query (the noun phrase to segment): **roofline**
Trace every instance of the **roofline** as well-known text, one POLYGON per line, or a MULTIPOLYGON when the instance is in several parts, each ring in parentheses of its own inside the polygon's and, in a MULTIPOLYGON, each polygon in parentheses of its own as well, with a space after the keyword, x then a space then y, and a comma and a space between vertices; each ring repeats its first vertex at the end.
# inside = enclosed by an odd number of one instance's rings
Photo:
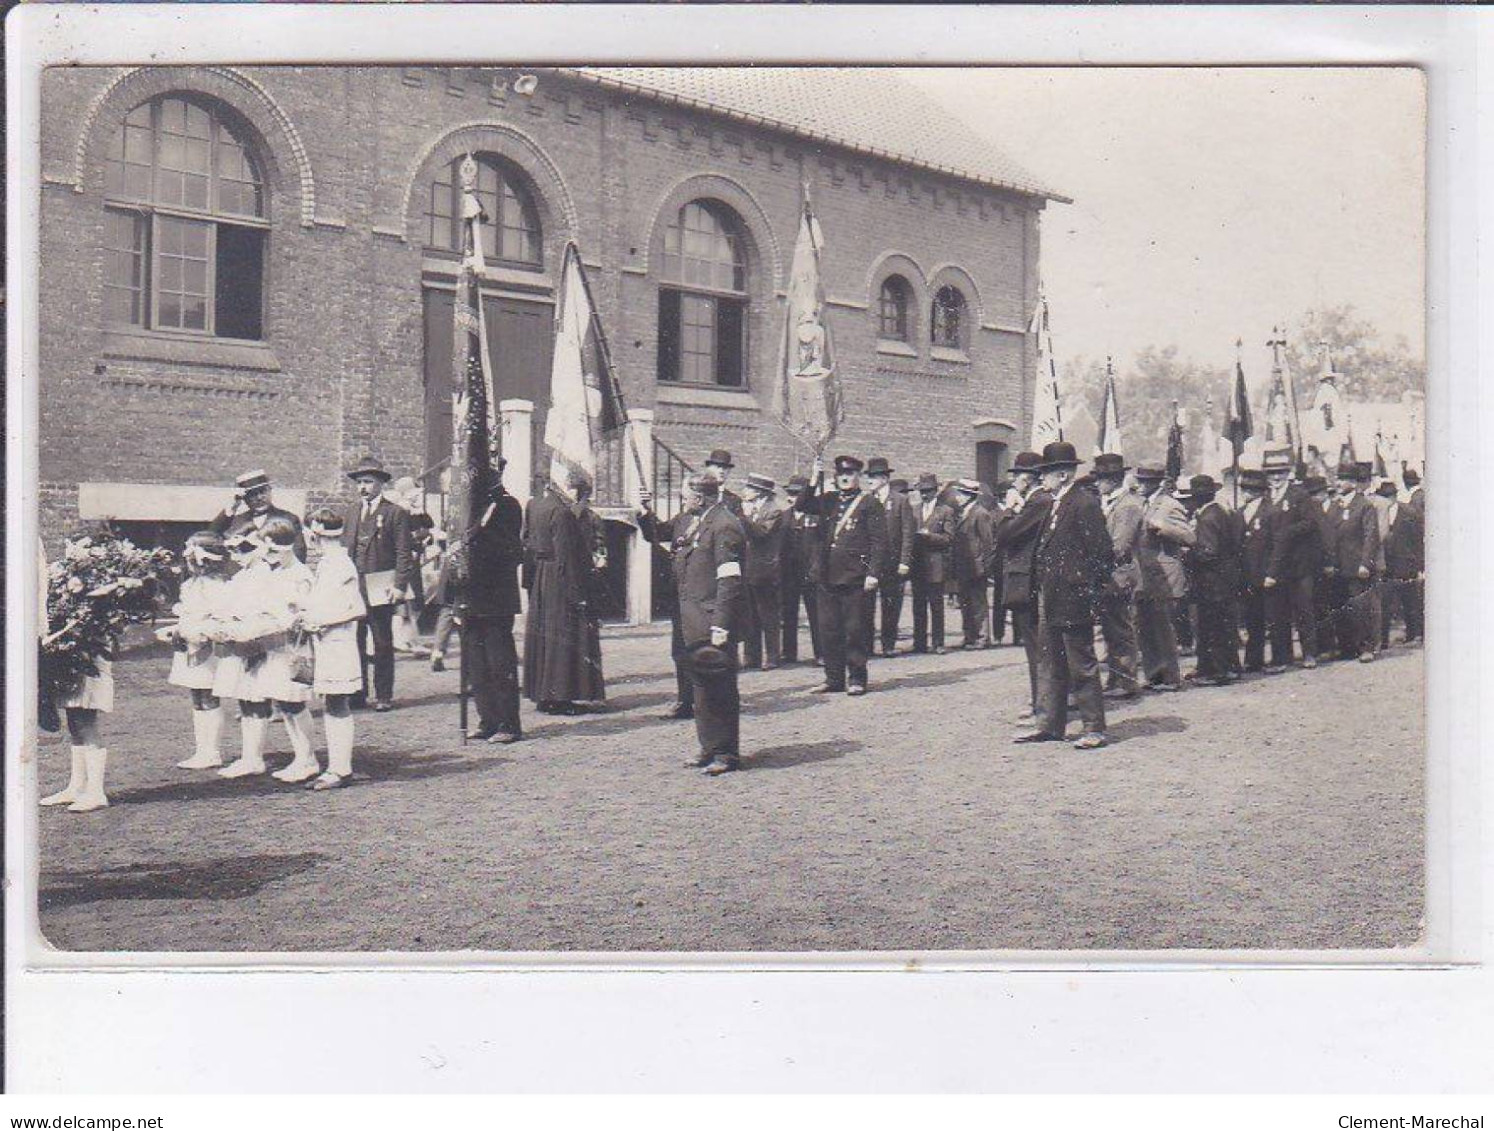
POLYGON ((684 106, 754 125, 767 127, 805 139, 820 141, 851 151, 905 166, 936 172, 959 180, 1064 204, 1074 204, 1073 199, 1044 187, 1026 187, 993 177, 984 176, 934 162, 926 161, 872 146, 860 144, 784 121, 727 107, 705 100, 681 95, 646 85, 595 73, 585 68, 571 67, 555 67, 557 72, 606 88, 639 95, 660 102, 684 106))

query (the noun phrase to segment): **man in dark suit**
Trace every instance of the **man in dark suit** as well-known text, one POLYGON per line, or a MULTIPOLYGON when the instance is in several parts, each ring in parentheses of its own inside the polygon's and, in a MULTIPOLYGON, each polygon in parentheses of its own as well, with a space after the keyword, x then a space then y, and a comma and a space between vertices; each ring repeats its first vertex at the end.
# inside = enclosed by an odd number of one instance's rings
POLYGON ((1103 453, 1095 456, 1092 469, 1117 565, 1104 591, 1100 607, 1100 627, 1105 646, 1105 695, 1116 698, 1133 698, 1141 693, 1137 676, 1138 654, 1136 623, 1136 600, 1141 582, 1141 569, 1136 557, 1143 519, 1143 503, 1125 480, 1129 470, 1120 454, 1103 453))
MULTIPOLYGON (((1409 503, 1391 497, 1388 516, 1388 531, 1384 543, 1387 602, 1398 604, 1405 624, 1405 643, 1422 639, 1424 632, 1423 588, 1425 568, 1423 514, 1409 503)), ((1387 606, 1385 627, 1382 636, 1382 646, 1387 645, 1389 610, 1387 606)))
POLYGON ((1264 471, 1252 468, 1240 470, 1239 487, 1243 499, 1239 514, 1244 527, 1240 555, 1241 566, 1240 593, 1246 633, 1245 668, 1247 672, 1278 671, 1277 666, 1266 669, 1266 592, 1264 583, 1269 571, 1271 552, 1270 532, 1267 526, 1265 500, 1267 481, 1264 471))
MULTIPOLYGON (((675 556, 703 505, 701 489, 703 477, 696 475, 686 480, 680 512, 668 520, 658 518, 652 508, 652 494, 646 489, 641 489, 638 513, 640 530, 647 541, 661 549, 670 562, 671 579, 673 576, 675 556)), ((682 633, 678 589, 675 585, 670 606, 671 630, 671 653, 676 672, 677 688, 676 700, 662 714, 665 719, 688 719, 694 716, 694 696, 688 661, 688 653, 682 633)))
POLYGON ((248 530, 258 531, 270 517, 282 518, 290 522, 297 531, 294 546, 295 557, 304 562, 306 558, 306 550, 300 517, 273 504, 271 482, 265 470, 254 470, 236 478, 234 501, 230 508, 219 513, 209 525, 210 529, 227 539, 248 530))
POLYGON ((918 481, 919 502, 915 506, 916 527, 914 532, 911 583, 913 602, 913 651, 920 654, 929 651, 930 629, 932 624, 933 653, 945 653, 945 582, 950 570, 950 556, 957 518, 953 509, 939 501, 939 482, 934 474, 923 474, 918 481))
POLYGON ((998 546, 1003 572, 1003 599, 1012 616, 1014 631, 1021 638, 1027 658, 1030 687, 1030 708, 1019 716, 1024 719, 1035 718, 1038 689, 1039 652, 1036 624, 1037 599, 1032 577, 1037 544, 1050 516, 1053 495, 1040 485, 1037 469, 1041 461, 1039 453, 1024 450, 1015 456, 1011 469, 1012 493, 1007 500, 1006 517, 997 533, 998 546))
POLYGON ((1309 541, 1306 555, 1309 569, 1314 579, 1314 615, 1319 658, 1332 659, 1338 651, 1337 611, 1342 602, 1341 586, 1336 569, 1336 534, 1340 511, 1337 500, 1331 496, 1326 478, 1319 476, 1309 476, 1303 486, 1316 527, 1315 536, 1309 541))
POLYGON ((1376 576, 1381 553, 1379 521, 1374 508, 1362 493, 1372 476, 1372 464, 1357 462, 1339 469, 1339 520, 1335 535, 1334 564, 1341 583, 1344 603, 1338 622, 1340 649, 1345 658, 1357 652, 1361 663, 1373 662, 1379 644, 1371 602, 1377 599, 1376 576))
POLYGON ((1425 498, 1420 475, 1415 469, 1407 467, 1403 471, 1403 480, 1407 493, 1406 503, 1425 521, 1425 498))
POLYGON ((741 521, 731 513, 722 500, 718 481, 704 477, 697 485, 703 502, 701 512, 692 518, 673 555, 674 575, 679 596, 681 632, 686 649, 700 755, 688 764, 713 777, 737 770, 740 765, 740 703, 737 659, 732 637, 739 632, 745 618, 743 567, 745 537, 741 521))
POLYGON ((1054 495, 1050 516, 1039 537, 1033 579, 1038 601, 1039 673, 1037 729, 1017 737, 1016 742, 1063 741, 1071 694, 1081 715, 1084 732, 1074 744, 1076 749, 1093 749, 1105 745, 1104 700, 1094 642, 1097 611, 1114 569, 1114 552, 1101 505, 1094 492, 1075 486, 1074 478, 1079 462, 1074 445, 1060 441, 1045 445, 1039 469, 1045 487, 1054 495))
POLYGON ((770 477, 754 473, 747 476, 745 488, 746 495, 741 516, 746 540, 746 585, 748 618, 746 627, 743 658, 746 666, 772 670, 782 662, 782 560, 790 513, 776 497, 776 482, 770 477))
POLYGON ((1318 651, 1314 588, 1317 575, 1312 547, 1318 533, 1313 504, 1303 489, 1291 482, 1293 456, 1289 450, 1267 451, 1263 460, 1269 485, 1265 519, 1271 551, 1264 583, 1272 665, 1282 669, 1293 661, 1292 631, 1295 626, 1305 668, 1316 668, 1318 651))
POLYGON ((734 467, 731 453, 724 449, 711 450, 704 462, 703 476, 716 480, 720 487, 720 502, 734 515, 740 517, 743 506, 743 499, 728 487, 731 472, 734 467))
POLYGON ((990 511, 979 503, 981 486, 976 480, 962 479, 955 484, 957 515, 950 570, 956 584, 961 614, 965 649, 986 648, 989 628, 988 588, 991 565, 995 555, 995 525, 990 511))
POLYGON ((1197 666, 1193 678, 1220 685, 1236 679, 1239 645, 1232 609, 1240 590, 1240 543, 1242 535, 1236 518, 1216 501, 1218 486, 1209 475, 1194 475, 1190 481, 1186 502, 1193 514, 1195 540, 1187 559, 1190 591, 1197 610, 1197 666))
POLYGON ((802 600, 810 633, 813 661, 820 662, 821 652, 816 602, 818 545, 817 516, 796 510, 796 503, 810 490, 809 478, 796 474, 784 485, 790 508, 786 525, 782 561, 782 656, 785 663, 798 663, 799 623, 799 608, 802 600))
POLYGON ((818 610, 826 680, 811 691, 820 694, 844 691, 853 696, 864 694, 867 686, 867 663, 870 645, 866 632, 865 603, 867 594, 874 594, 885 567, 887 544, 884 513, 880 504, 860 489, 860 473, 864 465, 859 458, 839 455, 835 460, 835 491, 823 492, 824 466, 817 457, 814 467, 815 490, 801 498, 795 508, 819 518, 818 610))
POLYGON ((506 745, 521 739, 518 657, 513 630, 514 618, 521 611, 518 573, 523 557, 522 533, 523 515, 521 504, 502 486, 501 475, 505 461, 500 459, 487 495, 487 501, 477 527, 467 535, 455 590, 462 623, 462 646, 468 662, 468 681, 477 708, 478 724, 468 737, 506 745))
POLYGON ((358 629, 358 649, 364 664, 365 689, 359 701, 367 703, 367 642, 371 635, 374 653, 372 661, 375 709, 382 712, 392 709, 395 667, 392 628, 396 600, 409 584, 416 564, 410 548, 409 513, 382 495, 391 477, 378 459, 366 455, 348 474, 357 486, 359 500, 346 514, 344 540, 357 569, 368 610, 358 629))
POLYGON ((879 642, 882 655, 889 656, 895 654, 906 580, 911 574, 916 518, 906 493, 893 488, 890 477, 892 469, 887 459, 873 456, 867 463, 865 474, 865 490, 882 505, 885 515, 888 546, 884 570, 879 582, 877 593, 867 598, 866 605, 868 622, 867 633, 874 646, 879 642), (874 628, 879 607, 881 615, 880 641, 874 628))
POLYGON ((1154 691, 1173 692, 1181 689, 1179 650, 1175 629, 1177 605, 1186 601, 1187 589, 1183 555, 1196 539, 1184 506, 1168 489, 1166 470, 1156 467, 1137 467, 1136 477, 1143 500, 1142 521, 1135 552, 1140 578, 1136 607, 1142 676, 1147 687, 1154 691))

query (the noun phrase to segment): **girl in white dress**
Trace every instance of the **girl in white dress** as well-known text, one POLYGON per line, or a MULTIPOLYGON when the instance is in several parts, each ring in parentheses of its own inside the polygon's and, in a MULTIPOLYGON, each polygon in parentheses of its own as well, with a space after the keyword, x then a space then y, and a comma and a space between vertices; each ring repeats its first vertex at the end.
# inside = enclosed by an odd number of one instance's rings
POLYGON ((176 766, 187 769, 207 769, 222 766, 220 746, 223 722, 222 702, 213 692, 218 662, 210 636, 213 614, 228 589, 228 552, 220 534, 204 530, 189 536, 183 555, 188 572, 174 610, 178 618, 177 624, 161 631, 162 638, 170 641, 175 648, 168 683, 190 690, 196 753, 176 766))
POLYGON ((342 541, 345 520, 335 512, 324 507, 308 516, 306 527, 308 550, 317 558, 314 581, 301 609, 297 627, 312 638, 314 661, 314 692, 325 699, 323 719, 328 755, 328 768, 309 787, 319 792, 344 786, 353 771, 351 762, 354 743, 354 721, 351 710, 351 698, 362 691, 362 663, 357 644, 357 621, 367 613, 360 589, 357 571, 342 541))

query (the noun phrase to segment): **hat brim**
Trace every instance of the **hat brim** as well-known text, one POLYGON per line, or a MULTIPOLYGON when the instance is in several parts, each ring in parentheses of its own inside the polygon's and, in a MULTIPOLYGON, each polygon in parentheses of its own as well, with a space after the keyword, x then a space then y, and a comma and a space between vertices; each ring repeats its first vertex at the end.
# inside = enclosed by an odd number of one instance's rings
POLYGON ((1076 459, 1071 461, 1067 460, 1045 462, 1035 466, 1032 470, 1040 472, 1065 468, 1076 468, 1084 461, 1076 459))
POLYGON ((377 478, 386 483, 391 482, 393 477, 389 472, 379 469, 365 467, 352 470, 348 474, 348 478, 354 480, 367 476, 371 476, 377 478))

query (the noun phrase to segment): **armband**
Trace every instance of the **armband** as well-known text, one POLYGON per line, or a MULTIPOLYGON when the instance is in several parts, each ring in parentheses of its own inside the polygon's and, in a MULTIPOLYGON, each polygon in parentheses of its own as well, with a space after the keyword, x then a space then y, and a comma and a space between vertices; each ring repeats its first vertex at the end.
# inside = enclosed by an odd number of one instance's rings
POLYGON ((722 579, 732 577, 741 577, 742 573, 740 563, 736 561, 730 561, 720 565, 717 569, 716 573, 717 579, 722 579))

